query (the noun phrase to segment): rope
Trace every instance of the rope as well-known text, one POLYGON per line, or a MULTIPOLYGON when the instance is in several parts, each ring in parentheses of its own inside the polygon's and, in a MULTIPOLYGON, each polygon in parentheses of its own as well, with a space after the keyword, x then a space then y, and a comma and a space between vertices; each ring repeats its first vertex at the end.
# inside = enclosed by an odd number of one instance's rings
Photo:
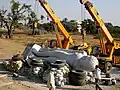
POLYGON ((84 21, 86 18, 86 12, 84 8, 83 11, 84 15, 83 13, 84 17, 83 15, 84 21))
POLYGON ((81 4, 81 21, 83 21, 83 6, 81 4))
POLYGON ((86 16, 86 12, 82 4, 81 7, 81 21, 85 20, 86 16))
POLYGON ((34 3, 35 7, 34 5, 34 11, 37 16, 38 12, 38 2, 37 1, 39 0, 35 0, 35 5, 34 3))

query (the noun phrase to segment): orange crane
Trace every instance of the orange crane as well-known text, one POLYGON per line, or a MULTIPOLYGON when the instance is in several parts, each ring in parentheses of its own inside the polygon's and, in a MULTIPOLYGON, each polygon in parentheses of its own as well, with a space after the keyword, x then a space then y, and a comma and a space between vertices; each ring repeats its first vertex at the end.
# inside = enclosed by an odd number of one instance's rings
POLYGON ((50 17, 55 24, 56 25, 55 29, 58 28, 59 32, 58 31, 56 35, 57 39, 58 45, 60 48, 68 49, 70 46, 70 44, 74 46, 74 43, 72 38, 62 24, 60 20, 56 15, 52 9, 51 8, 49 4, 47 4, 49 3, 44 0, 39 0, 39 1, 41 5, 50 17), (59 33, 60 31, 64 37, 64 40, 62 44, 59 33))
MULTIPOLYGON (((120 64, 120 43, 117 43, 113 38, 106 27, 102 19, 92 3, 88 0, 80 0, 80 3, 84 5, 86 9, 89 13, 95 22, 96 26, 99 27, 99 30, 98 30, 100 34, 101 35, 105 37, 105 40, 102 36, 100 39, 101 50, 100 59, 105 60, 107 62, 109 62, 116 66, 120 64)), ((111 69, 107 67, 107 66, 106 64, 107 69, 111 69)))

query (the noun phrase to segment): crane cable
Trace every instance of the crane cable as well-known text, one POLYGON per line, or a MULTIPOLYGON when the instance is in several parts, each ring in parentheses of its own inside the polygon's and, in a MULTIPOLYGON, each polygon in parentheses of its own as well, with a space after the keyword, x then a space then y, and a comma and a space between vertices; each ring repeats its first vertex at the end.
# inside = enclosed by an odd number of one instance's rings
POLYGON ((37 1, 39 0, 35 0, 35 5, 34 3, 35 7, 34 5, 34 11, 37 16, 38 14, 38 2, 37 1))
MULTIPOLYGON (((83 47, 87 48, 88 55, 89 53, 90 55, 91 50, 91 49, 92 48, 88 49, 88 45, 86 41, 86 28, 84 26, 81 30, 82 38, 83 43, 83 47)), ((82 4, 81 6, 81 22, 84 21, 85 21, 86 17, 86 12, 82 4)))
POLYGON ((82 4, 81 7, 81 21, 84 21, 86 17, 86 12, 82 4))

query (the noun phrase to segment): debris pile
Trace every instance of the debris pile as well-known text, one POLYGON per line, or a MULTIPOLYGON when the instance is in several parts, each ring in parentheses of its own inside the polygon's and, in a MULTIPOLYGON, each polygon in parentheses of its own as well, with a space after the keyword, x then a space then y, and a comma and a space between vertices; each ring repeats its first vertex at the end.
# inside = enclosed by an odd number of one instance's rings
POLYGON ((18 72, 21 68, 23 64, 21 55, 19 54, 17 54, 13 56, 12 59, 8 60, 10 61, 5 61, 4 63, 5 65, 7 70, 14 72, 18 72))
MULTIPOLYGON (((10 61, 5 61, 5 63, 7 70, 9 70, 13 72, 17 72, 17 73, 24 74, 30 76, 36 76, 43 80, 47 83, 48 87, 54 90, 56 87, 57 86, 64 86, 65 84, 69 84, 82 86, 89 83, 95 83, 95 73, 92 71, 95 71, 97 65, 98 67, 99 63, 96 57, 88 55, 87 54, 85 51, 80 51, 68 50, 57 48, 43 48, 40 46, 36 44, 29 44, 25 49, 23 54, 22 55, 18 54, 13 56, 10 61)), ((111 79, 113 85, 114 84, 116 83, 115 79, 111 79)), ((100 79, 104 81, 107 79, 100 79)), ((13 74, 16 76, 16 74, 14 73, 13 74)))

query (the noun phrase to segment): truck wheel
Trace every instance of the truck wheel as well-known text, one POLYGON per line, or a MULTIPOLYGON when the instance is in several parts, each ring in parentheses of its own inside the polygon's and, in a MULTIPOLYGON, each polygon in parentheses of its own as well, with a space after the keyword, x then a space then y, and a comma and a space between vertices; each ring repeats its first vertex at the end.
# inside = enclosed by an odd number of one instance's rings
POLYGON ((70 77, 74 78, 75 77, 77 79, 82 79, 86 78, 86 73, 83 71, 78 71, 80 72, 76 71, 74 71, 74 70, 70 72, 70 77))
POLYGON ((76 85, 81 86, 82 86, 86 84, 86 73, 83 71, 74 71, 74 70, 70 72, 69 76, 69 80, 70 84, 78 86, 76 85))
POLYGON ((82 86, 86 84, 87 83, 85 79, 81 80, 79 80, 75 78, 75 79, 70 80, 70 84, 77 86, 82 86))
POLYGON ((112 68, 112 64, 109 62, 107 62, 105 66, 106 75, 107 74, 109 74, 111 72, 112 68))

